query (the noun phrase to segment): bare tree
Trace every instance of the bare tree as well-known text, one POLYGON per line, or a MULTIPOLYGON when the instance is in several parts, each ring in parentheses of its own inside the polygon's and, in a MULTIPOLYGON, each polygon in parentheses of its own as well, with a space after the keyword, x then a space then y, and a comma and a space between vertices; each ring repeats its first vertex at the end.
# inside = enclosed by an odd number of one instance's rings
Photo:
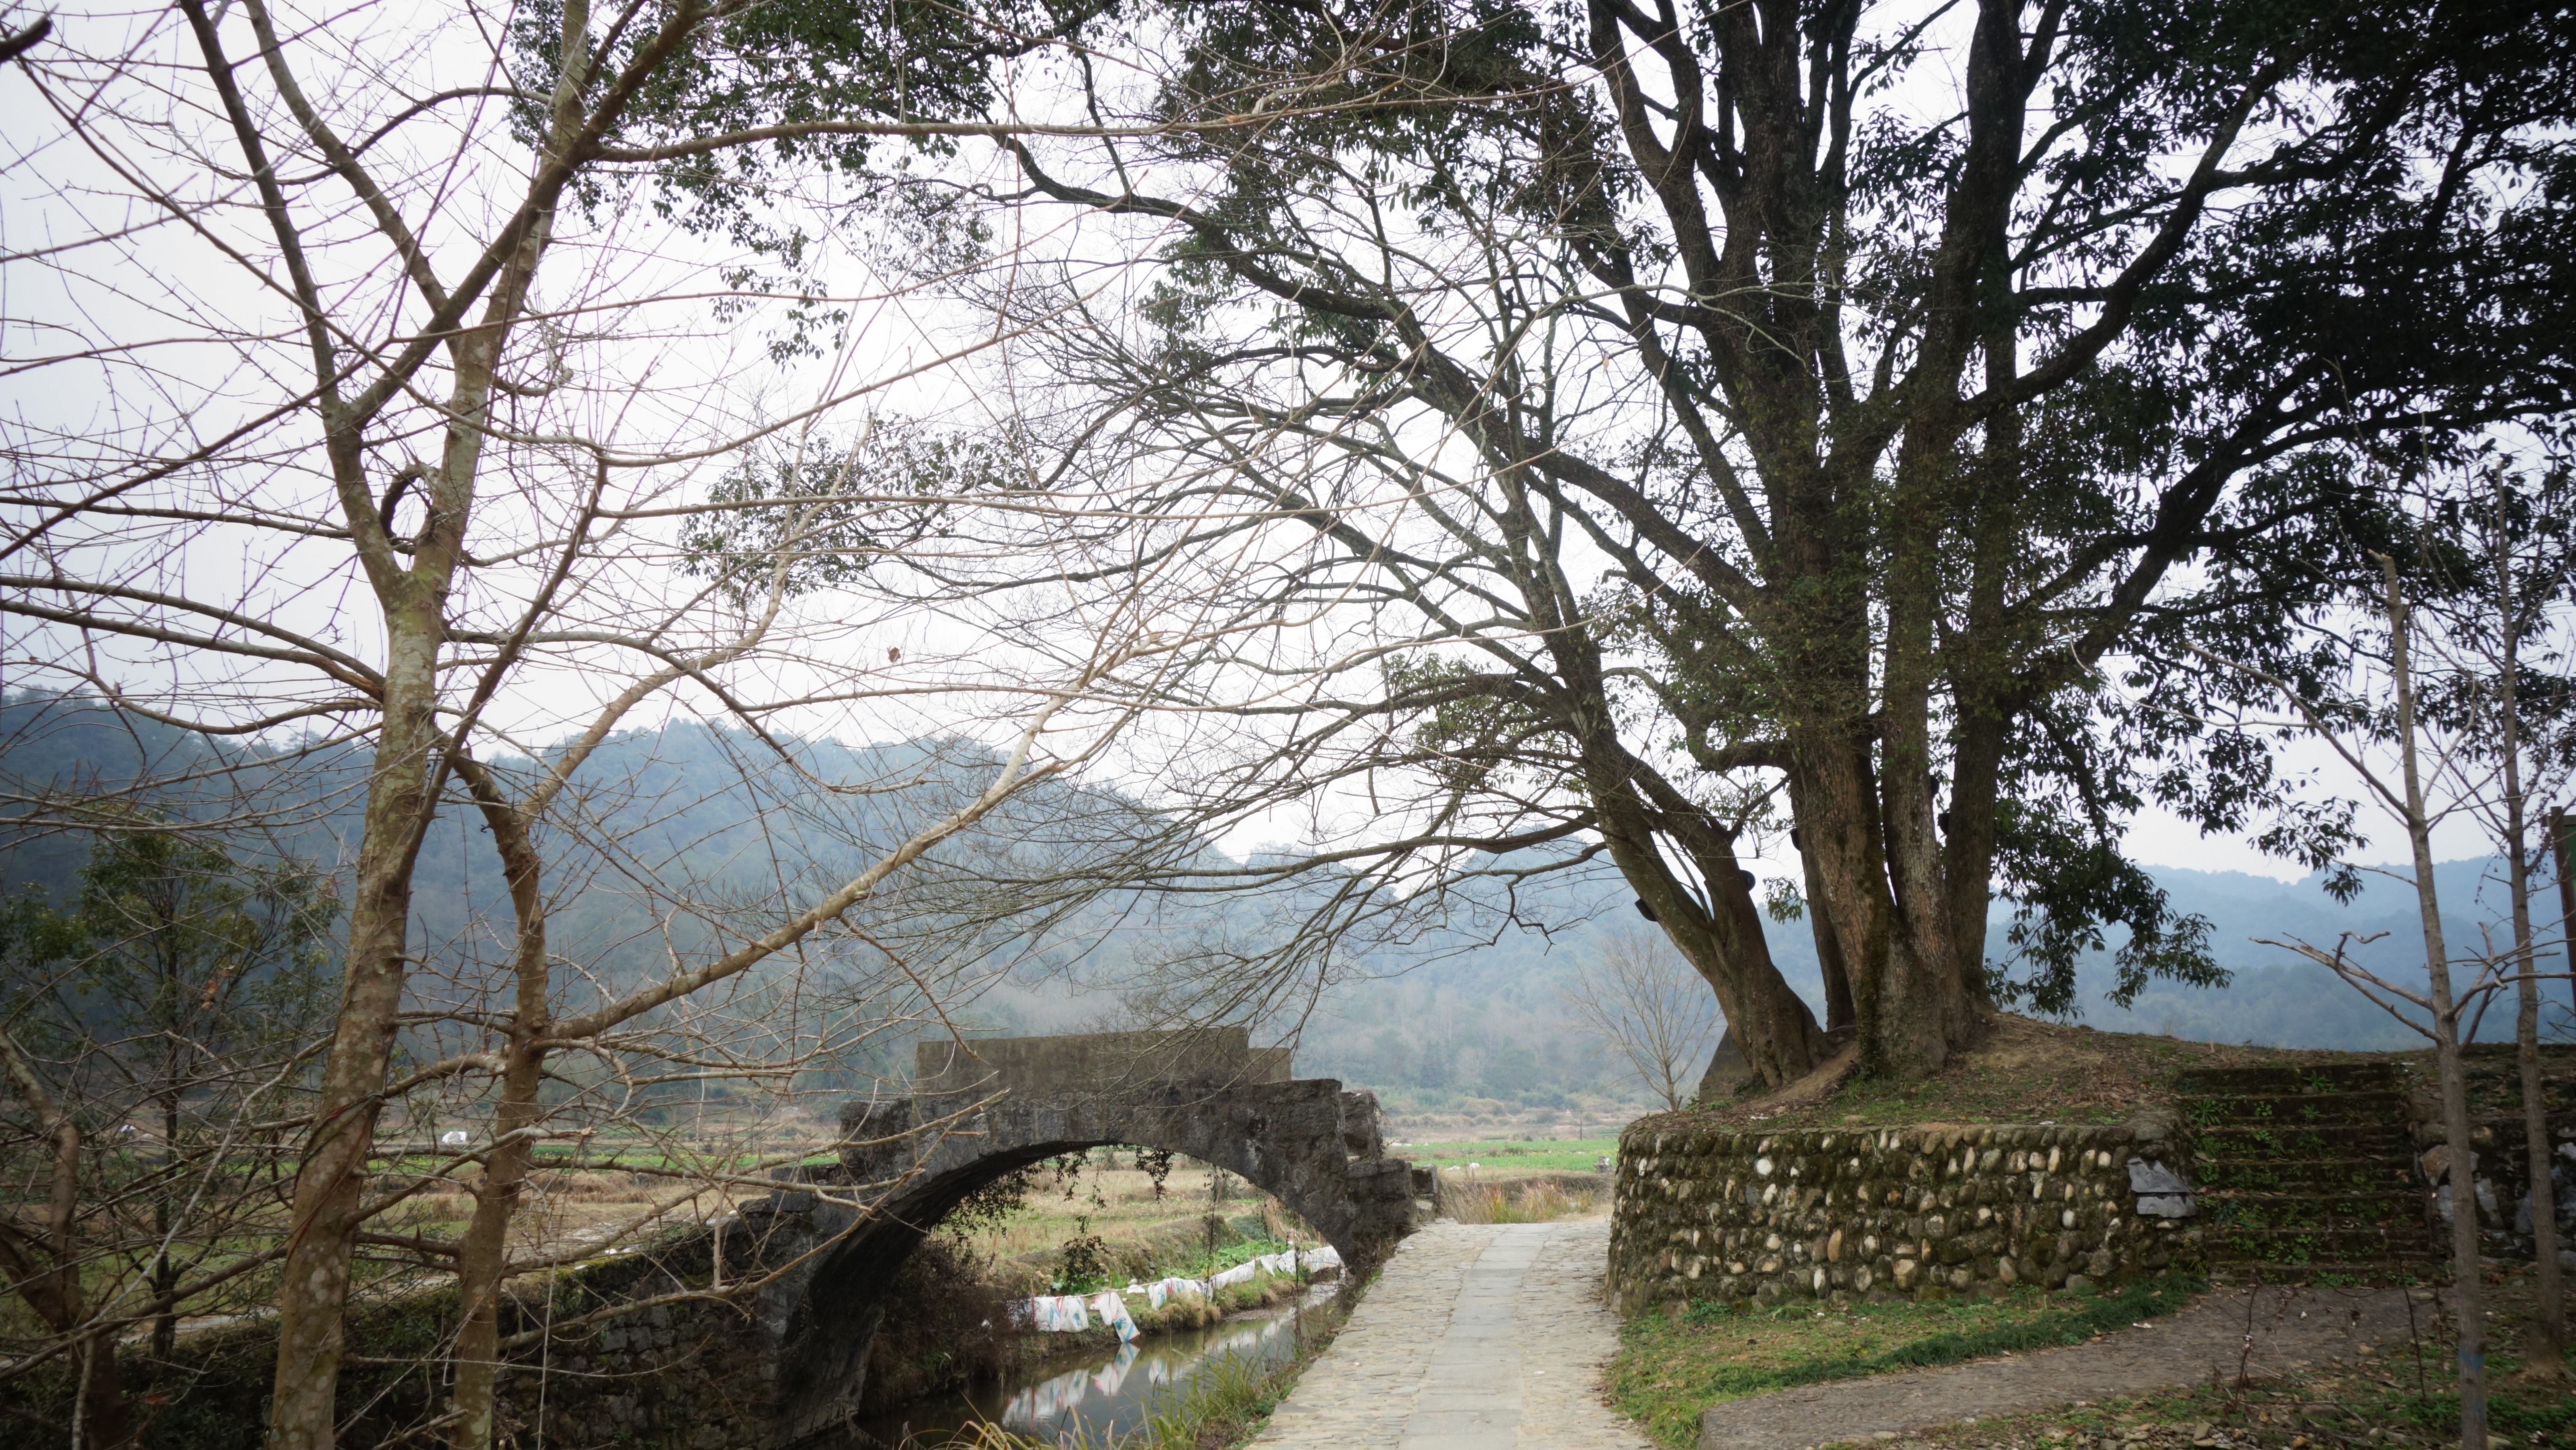
POLYGON ((2558 523, 2571 497, 2565 469, 2553 459, 2540 489, 2512 486, 2503 467, 2493 469, 2492 490, 2470 515, 2484 544, 2487 608, 2464 612, 2448 633, 2473 682, 2486 687, 2467 694, 2494 745, 2498 776, 2494 793, 2478 810, 2506 859, 2517 1010, 2515 1024, 2539 1310, 2527 1356, 2534 1374, 2554 1381, 2564 1377, 2565 1303, 2554 1180, 2556 1161, 2539 1047, 2541 1022, 2540 955, 2532 915, 2532 869, 2545 844, 2530 839, 2531 801, 2548 798, 2568 776, 2571 680, 2562 673, 2554 679, 2531 666, 2556 662, 2552 626, 2563 628, 2570 591, 2569 554, 2558 523), (2558 739, 2532 739, 2533 718, 2558 739))
MULTIPOLYGON (((2511 986, 2520 999, 2517 1036, 2523 1043, 2526 1128, 2541 1145, 2532 1153, 2534 1234, 2545 1255, 2544 1292, 2556 1289, 2554 1218, 2547 1181, 2550 1154, 2536 1048, 2539 973, 2529 907, 2530 844, 2524 833, 2536 765, 2546 780, 2562 769, 2563 748, 2534 749, 2526 731, 2527 706, 2559 692, 2535 688, 2528 667, 2533 641, 2563 627, 2552 588, 2546 601, 2527 591, 2536 578, 2555 579, 2561 570, 2516 554, 2525 531, 2518 498, 2499 487, 2462 502, 2475 523, 2459 556, 2468 576, 2443 588, 2446 539, 2429 522, 2415 544, 2445 606, 2422 628, 2393 554, 2374 555, 2383 575, 2384 649, 2356 647, 2354 657, 2381 671, 2391 704, 2377 704, 2373 682, 2333 695, 2208 654, 2208 662, 2258 678, 2294 708, 2297 726, 2330 746, 2371 798, 2402 825, 2411 852, 2411 870, 2399 874, 2415 891, 2423 938, 2426 982, 2420 991, 2363 967, 2351 957, 2351 934, 2330 948, 2299 940, 2269 941, 2325 966, 2434 1045, 2444 1133, 2451 1262, 2458 1323, 2463 1447, 2479 1450, 2486 1442, 2479 1208, 2462 1048, 2492 997, 2511 986), (2434 869, 2433 834, 2442 819, 2465 812, 2484 819, 2507 856, 2510 938, 2479 953, 2461 951, 2447 939, 2434 869), (2375 746, 2394 751, 2395 775, 2370 753, 2375 746)), ((2545 1307, 2536 1347, 2555 1355, 2559 1331, 2545 1307)), ((2428 509, 2427 513, 2457 518, 2463 509, 2428 509)))
MULTIPOLYGON (((292 1137, 293 1199, 276 1231, 277 1364, 269 1442, 281 1450, 330 1445, 355 1275, 371 1247, 458 1278, 466 1307, 440 1435, 478 1450, 492 1438, 499 1285, 544 1256, 509 1249, 539 1142, 597 1132, 649 1090, 724 1077, 775 1081, 834 1045, 826 1032, 762 1041, 755 1014, 887 883, 1018 795, 1088 766, 1160 692, 1169 657, 1205 642, 1126 555, 1108 588, 1036 598, 1030 569, 963 550, 1029 546, 1061 565, 1115 535, 1050 546, 1073 502, 1025 494, 1027 476, 928 477, 835 412, 992 343, 992 332, 890 334, 907 283, 866 272, 864 251, 935 234, 935 218, 850 204, 836 179, 904 170, 870 150, 1049 129, 1013 115, 1008 67, 1057 45, 1089 10, 927 11, 884 29, 725 3, 514 14, 376 7, 322 16, 184 1, 173 12, 29 49, 11 73, 47 126, 11 128, 12 176, 39 188, 54 235, 10 254, 12 328, 50 340, 12 365, 59 401, 8 421, 0 589, 13 673, 191 741, 94 790, 17 790, 27 827, 92 825, 104 804, 147 802, 186 829, 315 828, 348 814, 342 994, 302 1103, 268 1128, 292 1137), (796 731, 929 727, 990 746, 976 779, 852 839, 829 879, 796 870, 756 898, 633 848, 602 821, 584 770, 621 731, 692 711, 726 722, 817 800, 887 797, 906 781, 840 779, 806 768, 796 731), (435 828, 466 814, 482 826, 508 889, 497 963, 421 933, 416 868, 435 828), (551 923, 567 856, 644 907, 661 963, 643 974, 566 958, 551 923), (378 1125, 438 1102, 490 1114, 488 1134, 429 1174, 385 1169, 378 1125), (460 1238, 382 1245, 373 1225, 437 1178, 470 1181, 476 1210, 460 1238), (939 591, 941 514, 956 508, 1010 512, 1020 530, 949 551, 1002 583, 960 596, 939 591), (550 1112, 539 1086, 563 1057, 589 1058, 607 1089, 550 1112), (726 514, 765 520, 759 547, 732 551, 689 525, 726 514)), ((674 1192, 699 1203, 743 1184, 732 1166, 674 1192)), ((182 1282, 138 1313, 167 1317, 195 1286, 182 1282)), ((72 1315, 83 1344, 113 1330, 72 1315)))
POLYGON ((110 1450, 121 1450, 134 1443, 135 1428, 117 1360, 113 1328, 104 1330, 83 1280, 89 1249, 78 1234, 83 1194, 83 1135, 77 1119, 63 1106, 6 1032, 0 1032, 0 1061, 15 1096, 33 1117, 37 1141, 51 1150, 41 1161, 49 1168, 41 1242, 13 1221, 0 1236, 0 1269, 7 1271, 13 1290, 59 1338, 59 1347, 72 1358, 77 1424, 88 1432, 79 1438, 110 1450))
POLYGON ((2258 939, 2259 944, 2283 946, 2327 967, 2377 1005, 2433 1040, 2445 1152, 2461 1396, 2463 1450, 2482 1450, 2486 1442, 2479 1236, 2467 1091, 2461 1055, 2464 1022, 2513 973, 2517 954, 2509 950, 2491 959, 2466 983, 2454 982, 2455 958, 2446 942, 2432 852, 2432 833, 2437 820, 2459 808, 2456 799, 2433 804, 2427 796, 2427 778, 2449 775, 2459 756, 2443 749, 2428 768, 2421 736, 2408 604, 2395 558, 2379 555, 2384 575, 2388 684, 2395 698, 2387 729, 2397 754, 2398 778, 2392 782, 2362 754, 2362 744, 2348 735, 2357 723, 2367 728, 2369 712, 2348 701, 2315 701, 2275 676, 2260 675, 2293 705, 2306 728, 2329 744, 2404 829, 2413 858, 2406 879, 2416 895, 2425 956, 2427 989, 2418 993, 2360 966, 2349 958, 2350 934, 2330 950, 2303 941, 2258 939), (2422 1022, 2398 1007, 2403 1001, 2424 1014, 2422 1022))
POLYGON ((2386 577, 2390 674, 2396 697, 2396 728, 2403 783, 2402 810, 2410 848, 2425 947, 2429 994, 2423 1001, 2432 1020, 2449 1166, 2454 1287, 2459 1354, 2463 1450, 2482 1450, 2486 1439, 2483 1364, 2482 1280, 2466 1086, 2460 1052, 2463 1000, 2454 992, 2433 872, 2430 819, 2423 788, 2406 601, 2394 559, 2384 555, 2379 559, 2386 577))
POLYGON ((1659 935, 1624 925, 1608 934, 1592 954, 1591 969, 1578 974, 1561 991, 1561 1000, 1584 1030, 1620 1057, 1642 1085, 1675 1111, 1689 1104, 1698 1078, 1693 1066, 1708 1052, 1714 1030, 1722 1026, 1705 986, 1659 935))
POLYGON ((144 1432, 147 1417, 121 1396, 128 1377, 114 1362, 121 1337, 138 1319, 149 1324, 140 1373, 157 1379, 170 1356, 181 1302, 200 1312, 252 1308, 258 1285, 237 1271, 243 1245, 271 1231, 290 1164, 262 1124, 294 1117, 314 1028, 329 1018, 323 947, 336 903, 323 879, 294 862, 268 866, 238 862, 221 842, 145 820, 100 833, 68 910, 26 893, 0 907, 9 974, 0 989, 0 1032, 10 1068, 0 1127, 30 1173, 0 1186, 12 1220, 0 1223, 0 1268, 50 1336, 11 1347, 17 1373, 67 1353, 74 1361, 74 1419, 100 1444, 144 1432), (21 1233, 14 1210, 42 1203, 45 1234, 21 1233))

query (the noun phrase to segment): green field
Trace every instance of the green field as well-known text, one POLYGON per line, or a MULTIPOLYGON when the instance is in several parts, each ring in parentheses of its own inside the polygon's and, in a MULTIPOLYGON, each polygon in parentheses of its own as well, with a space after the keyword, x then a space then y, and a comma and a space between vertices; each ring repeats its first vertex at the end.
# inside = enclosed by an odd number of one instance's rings
POLYGON ((1613 1136, 1579 1139, 1506 1139, 1459 1142, 1388 1144, 1388 1155, 1443 1168, 1458 1168, 1474 1162, 1483 1170, 1505 1173, 1541 1170, 1593 1172, 1602 1156, 1616 1157, 1617 1141, 1613 1136))

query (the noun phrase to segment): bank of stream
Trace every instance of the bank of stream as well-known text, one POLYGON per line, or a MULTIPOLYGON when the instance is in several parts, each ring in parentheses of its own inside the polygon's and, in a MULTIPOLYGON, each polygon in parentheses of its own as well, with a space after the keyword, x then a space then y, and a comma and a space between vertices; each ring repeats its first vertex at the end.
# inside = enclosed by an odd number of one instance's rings
POLYGON ((1201 1377, 1227 1363, 1263 1375, 1290 1363, 1306 1339, 1328 1331, 1343 1309, 1336 1301, 1340 1279, 1313 1286, 1289 1303, 1240 1313, 1201 1329, 1150 1334, 1110 1351, 1050 1359, 855 1422, 855 1433, 829 1445, 828 1450, 933 1447, 951 1444, 977 1425, 988 1425, 1044 1444, 1110 1444, 1179 1405, 1201 1377))

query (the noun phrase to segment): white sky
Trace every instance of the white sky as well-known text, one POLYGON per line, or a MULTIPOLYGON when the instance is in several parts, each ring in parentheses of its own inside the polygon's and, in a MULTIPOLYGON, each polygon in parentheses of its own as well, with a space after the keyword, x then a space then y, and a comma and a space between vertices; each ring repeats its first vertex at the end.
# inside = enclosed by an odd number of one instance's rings
MULTIPOLYGON (((696 406, 640 422, 704 437, 738 429, 747 419, 795 410, 861 381, 903 374, 958 343, 958 320, 915 298, 887 294, 855 257, 845 272, 852 293, 873 294, 847 348, 833 360, 766 370, 744 364, 759 348, 747 327, 730 338, 707 326, 702 303, 680 302, 664 311, 670 322, 640 324, 634 341, 605 353, 637 399, 644 379, 685 379, 696 406)), ((195 271, 208 264, 186 237, 164 228, 116 248, 112 289, 71 296, 63 273, 22 263, 0 268, 0 313, 14 319, 78 312, 87 326, 112 336, 136 337, 240 298, 231 281, 195 271)), ((112 178, 62 141, 39 141, 23 121, 12 126, 12 162, 0 183, 0 252, 14 252, 116 224, 112 178)), ((2150 809, 2128 832, 2132 852, 2152 864, 2295 878, 2300 868, 2262 856, 2239 838, 2210 838, 2164 812, 2150 809)), ((107 423, 119 401, 91 369, 35 369, 0 382, 0 409, 70 431, 107 423)), ((952 412, 964 421, 995 416, 993 398, 951 372, 895 383, 882 396, 899 411, 952 412)), ((211 546, 176 561, 175 573, 236 597, 255 597, 276 578, 246 557, 211 546)), ((386 41, 384 54, 402 54, 417 88, 482 80, 489 58, 420 41, 386 41)), ((608 268, 619 293, 637 296, 701 269, 705 259, 628 251, 608 268)), ((943 626, 936 618, 917 616, 849 632, 848 649, 937 651, 943 626)), ((810 726, 854 740, 906 735, 923 727, 919 715, 817 714, 810 726)), ((126 17, 70 16, 92 49, 112 49, 105 32, 115 25, 160 27, 165 38, 179 34, 171 13, 140 11, 126 17)), ((339 626, 366 626, 363 590, 324 587, 309 607, 323 616, 354 610, 339 626)), ((515 729, 539 736, 562 703, 540 693, 512 702, 515 729)), ((2452 821, 2440 833, 2438 855, 2458 857, 2486 854, 2473 823, 2452 821)), ((1300 834, 1293 823, 1264 820, 1246 825, 1228 844, 1239 849, 1300 834)), ((0 79, 0 104, 22 118, 34 114, 25 79, 14 67, 0 79)), ((2401 858, 2403 841, 2388 822, 2373 820, 2371 858, 2401 858)), ((395 10, 365 10, 363 23, 390 34, 421 22, 395 10)), ((1945 60, 1923 65, 1915 82, 1936 92, 1956 83, 1945 60)), ((14 357, 38 345, 23 328, 2 343, 14 357)), ((1042 224, 1078 230, 1080 222, 1059 211, 1038 214, 1042 224)), ((2337 780, 2336 761, 2317 750, 2306 761, 2337 780)), ((186 394, 185 360, 173 365, 173 396, 186 394)), ((599 420, 603 433, 618 433, 639 420, 599 420)), ((1075 238, 1056 249, 1078 256, 1091 244, 1075 238)), ((1788 863, 1760 862, 1756 871, 1773 875, 1788 863)), ((453 234, 432 241, 456 247, 453 234)))

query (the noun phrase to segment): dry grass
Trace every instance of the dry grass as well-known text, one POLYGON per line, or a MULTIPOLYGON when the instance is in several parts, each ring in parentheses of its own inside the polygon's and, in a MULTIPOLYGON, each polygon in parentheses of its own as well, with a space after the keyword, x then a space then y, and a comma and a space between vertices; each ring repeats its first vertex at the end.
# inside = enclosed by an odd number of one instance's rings
MULTIPOLYGON (((524 1257, 573 1249, 608 1247, 608 1240, 685 1185, 666 1177, 617 1171, 574 1171, 544 1170, 530 1175, 511 1226, 513 1254, 524 1257)), ((455 1237, 466 1228, 475 1202, 462 1180, 431 1185, 382 1213, 376 1221, 381 1231, 436 1239, 455 1237)), ((720 1215, 756 1191, 741 1189, 709 1194, 675 1211, 664 1223, 680 1223, 720 1215)))
POLYGON ((2410 1055, 2228 1046, 2143 1034, 2111 1033, 2000 1014, 1990 1020, 1988 1035, 1934 1078, 1909 1082, 1865 1082, 1830 1071, 1789 1087, 1692 1110, 1697 1118, 1789 1128, 2013 1122, 2116 1123, 2145 1107, 2171 1101, 2173 1078, 2185 1069, 2390 1060, 2410 1055))
POLYGON ((1555 1177, 1534 1177, 1489 1181, 1443 1181, 1439 1204, 1443 1213, 1461 1223, 1482 1224, 1538 1223, 1593 1216, 1606 1208, 1600 1179, 1584 1182, 1555 1177))

